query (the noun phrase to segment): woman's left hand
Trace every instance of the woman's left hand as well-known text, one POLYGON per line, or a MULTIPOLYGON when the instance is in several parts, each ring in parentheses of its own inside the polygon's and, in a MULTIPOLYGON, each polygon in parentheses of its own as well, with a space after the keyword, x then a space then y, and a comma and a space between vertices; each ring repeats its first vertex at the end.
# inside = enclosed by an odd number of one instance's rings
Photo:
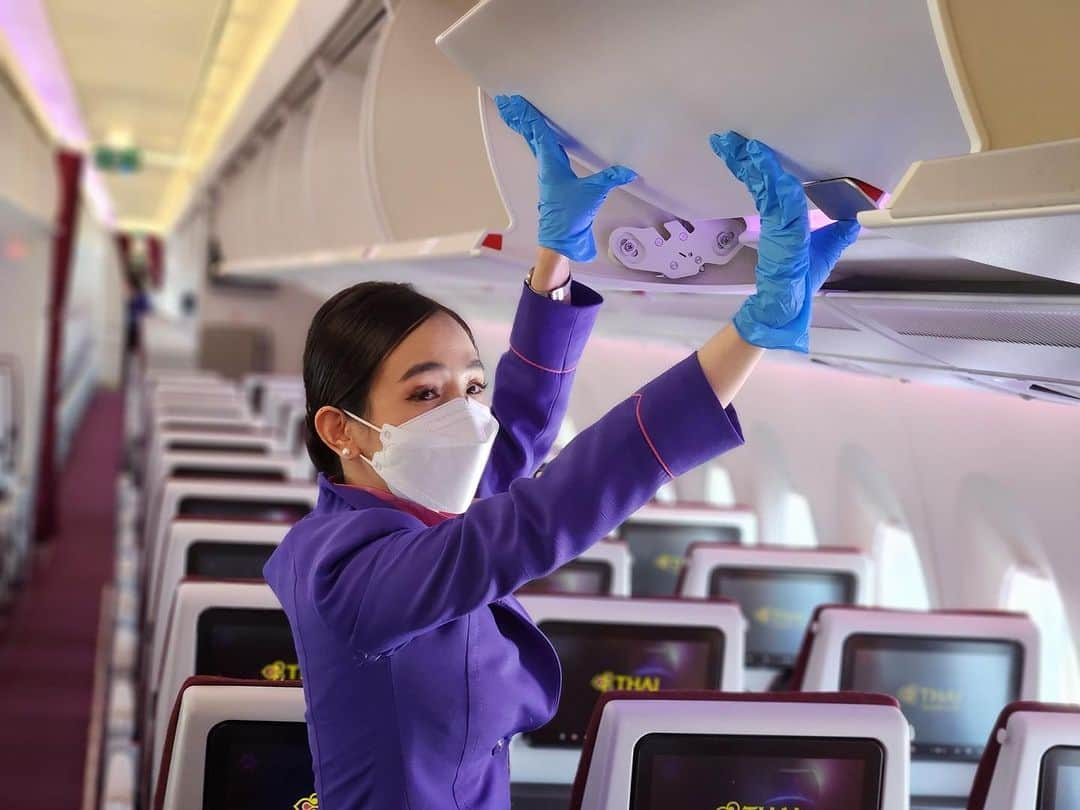
POLYGON ((833 269, 845 248, 856 241, 860 228, 855 220, 841 220, 810 234, 806 195, 798 180, 783 170, 773 150, 765 144, 729 131, 711 136, 710 143, 714 152, 750 191, 760 215, 761 230, 756 271, 756 292, 747 299, 734 318, 735 327, 746 342, 764 348, 784 348, 806 353, 808 349, 812 300, 833 269))
POLYGON ((525 139, 538 162, 539 202, 538 240, 540 245, 576 261, 591 261, 597 253, 592 231, 594 218, 611 190, 637 179, 637 174, 625 166, 616 165, 584 178, 578 178, 572 169, 567 155, 546 119, 532 104, 519 95, 509 96, 499 95, 495 100, 504 122, 525 139))

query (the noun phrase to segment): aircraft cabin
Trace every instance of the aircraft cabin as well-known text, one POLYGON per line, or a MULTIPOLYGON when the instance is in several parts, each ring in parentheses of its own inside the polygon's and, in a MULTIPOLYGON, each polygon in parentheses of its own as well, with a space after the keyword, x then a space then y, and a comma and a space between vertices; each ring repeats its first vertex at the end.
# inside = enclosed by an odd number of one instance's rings
POLYGON ((1074 0, 671 0, 0 0, 0 787, 12 803, 56 810, 1080 810, 1080 4, 1074 0))

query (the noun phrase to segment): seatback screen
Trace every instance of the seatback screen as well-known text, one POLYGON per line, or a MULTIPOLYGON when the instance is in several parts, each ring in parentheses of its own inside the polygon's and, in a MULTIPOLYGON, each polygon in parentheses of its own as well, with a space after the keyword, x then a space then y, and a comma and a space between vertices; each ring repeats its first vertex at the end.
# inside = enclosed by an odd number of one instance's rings
POLYGON ((518 592, 529 594, 567 594, 590 595, 607 595, 611 593, 612 570, 610 564, 597 560, 579 560, 572 561, 546 576, 528 583, 518 592))
POLYGON ((208 577, 216 579, 263 579, 262 569, 266 561, 278 546, 271 543, 234 543, 218 541, 196 541, 187 548, 185 575, 208 577))
POLYGON ((281 609, 237 608, 209 608, 199 615, 197 629, 195 674, 250 679, 277 680, 294 680, 300 678, 298 661, 288 621, 281 609))
POLYGON ((1036 805, 1037 810, 1080 810, 1080 746, 1058 746, 1048 750, 1043 757, 1040 773, 1038 799, 1036 805))
POLYGON ((271 522, 283 522, 294 523, 306 516, 312 509, 306 502, 282 500, 261 500, 238 498, 185 497, 180 500, 177 509, 177 516, 208 519, 238 519, 271 522))
POLYGON ((317 807, 312 762, 305 723, 299 722, 250 721, 229 720, 217 724, 209 732, 207 740, 202 810, 237 810, 241 808, 282 808, 286 810, 313 810, 317 807))
POLYGON ((286 481, 287 477, 284 471, 271 469, 249 469, 191 465, 177 465, 168 474, 171 478, 192 479, 251 480, 256 481, 286 481))
POLYGON ((178 415, 164 418, 160 424, 160 430, 177 430, 210 433, 247 434, 255 434, 258 429, 253 426, 236 423, 231 419, 226 423, 211 420, 205 421, 199 421, 203 416, 183 416, 178 415))
POLYGON ((773 568, 721 568, 712 571, 708 594, 737 601, 749 623, 746 644, 746 665, 754 667, 791 667, 800 648, 807 625, 815 608, 822 604, 850 604, 855 597, 855 577, 849 572, 807 570, 784 570, 773 568))
POLYGON ((200 452, 215 453, 225 455, 269 455, 269 448, 263 443, 232 443, 228 445, 222 445, 209 441, 201 441, 193 439, 187 440, 168 440, 165 447, 166 451, 189 452, 200 452))
POLYGON ((629 810, 669 810, 676 808, 711 810, 769 809, 805 810, 879 810, 882 799, 884 750, 877 740, 796 737, 737 736, 657 733, 643 736, 635 746, 629 810))
POLYGON ((631 587, 633 596, 670 596, 676 593, 680 573, 685 563, 687 548, 694 542, 707 541, 725 543, 739 543, 742 536, 738 528, 731 526, 708 526, 669 525, 632 520, 623 524, 619 530, 619 538, 627 543, 633 559, 631 587))
POLYGON ((980 759, 990 731, 1000 710, 1019 697, 1024 650, 1016 641, 868 635, 858 633, 845 640, 840 689, 895 695, 914 730, 912 757, 923 759, 976 761, 980 759))
POLYGON ((580 747, 598 695, 611 690, 636 691, 715 689, 720 687, 724 638, 721 629, 704 627, 617 624, 555 621, 543 621, 540 626, 558 652, 563 673, 561 700, 556 715, 546 726, 524 735, 535 746, 580 747))

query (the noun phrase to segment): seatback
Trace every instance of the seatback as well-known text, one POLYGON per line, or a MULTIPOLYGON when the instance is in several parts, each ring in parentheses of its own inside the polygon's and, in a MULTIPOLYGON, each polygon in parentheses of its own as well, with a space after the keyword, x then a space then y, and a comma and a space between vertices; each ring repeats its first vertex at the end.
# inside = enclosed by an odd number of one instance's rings
POLYGON ((267 392, 274 389, 281 388, 288 390, 298 390, 303 393, 303 380, 300 375, 288 374, 269 374, 256 373, 245 375, 241 382, 245 401, 252 413, 265 417, 264 405, 267 392))
POLYGON ((590 712, 598 696, 609 691, 623 689, 649 690, 714 688, 732 692, 742 688, 744 620, 736 604, 724 601, 702 602, 671 599, 635 599, 541 595, 524 595, 520 601, 552 643, 560 657, 563 672, 561 700, 556 716, 544 728, 518 736, 511 742, 512 781, 520 783, 571 784, 590 712))
POLYGON ((188 679, 178 692, 165 736, 165 743, 158 767, 160 780, 153 795, 152 810, 188 810, 201 807, 237 806, 242 807, 280 807, 295 810, 317 810, 311 756, 307 741, 302 690, 297 682, 254 682, 230 679, 197 677, 188 679))
POLYGON ((296 480, 298 468, 296 460, 292 457, 275 453, 264 455, 218 453, 210 451, 169 451, 149 459, 143 490, 147 525, 154 525, 165 482, 171 479, 210 480, 231 480, 281 482, 296 480))
POLYGON ((591 547, 580 556, 545 577, 529 583, 518 591, 519 594, 548 594, 610 596, 630 596, 631 558, 627 544, 614 540, 604 540, 591 547))
POLYGON ((268 455, 276 452, 277 444, 268 432, 234 435, 181 430, 168 430, 156 435, 154 446, 150 451, 160 454, 166 452, 214 452, 223 454, 252 455, 268 455))
POLYGON ((264 522, 195 520, 179 519, 171 523, 162 559, 153 582, 147 585, 149 603, 145 613, 144 636, 150 648, 150 660, 158 660, 163 642, 164 626, 177 584, 186 577, 198 577, 214 579, 262 579, 261 563, 280 543, 289 530, 289 524, 264 522))
POLYGON ((777 679, 783 680, 793 667, 811 615, 822 604, 869 604, 873 590, 873 561, 855 549, 822 547, 810 549, 775 546, 735 546, 701 542, 690 547, 680 586, 681 596, 696 598, 727 597, 739 603, 748 622, 745 677, 748 690, 762 691, 771 687, 777 679))
POLYGON ((875 694, 851 694, 674 692, 654 694, 612 693, 601 698, 594 709, 571 800, 571 810, 659 810, 689 807, 743 808, 795 807, 818 810, 907 810, 909 727, 894 699, 875 694))
MULTIPOLYGON (((306 482, 264 482, 166 479, 154 518, 146 523, 145 550, 147 580, 153 583, 162 556, 164 542, 171 522, 178 517, 202 518, 206 519, 260 521, 294 523, 313 509, 317 499, 317 486, 306 482)), ((152 600, 157 595, 147 594, 152 600)))
POLYGON ((641 508, 618 528, 616 536, 628 544, 633 559, 632 578, 632 595, 671 597, 677 593, 678 579, 685 562, 686 551, 695 542, 705 542, 754 544, 757 537, 757 519, 753 511, 745 508, 722 508, 699 504, 679 504, 671 505, 652 503, 641 508))
POLYGON ((967 810, 1071 810, 1080 805, 1080 705, 1016 702, 1003 709, 990 735, 978 769, 967 810))
MULTIPOLYGON (((250 680, 297 680, 299 676, 296 654, 287 620, 276 597, 267 584, 242 581, 183 580, 177 588, 170 615, 158 667, 150 672, 148 696, 145 708, 152 722, 143 735, 144 745, 151 746, 153 764, 159 762, 174 696, 186 679, 194 675, 242 678, 250 680)), ((153 772, 151 782, 157 778, 153 772)))
POLYGON ((1024 614, 997 612, 934 611, 928 612, 877 609, 851 606, 824 606, 816 610, 798 659, 793 681, 803 691, 847 690, 895 695, 914 729, 911 778, 913 797, 967 797, 987 734, 1000 708, 1018 699, 1036 699, 1039 686, 1040 641, 1037 626, 1024 614))

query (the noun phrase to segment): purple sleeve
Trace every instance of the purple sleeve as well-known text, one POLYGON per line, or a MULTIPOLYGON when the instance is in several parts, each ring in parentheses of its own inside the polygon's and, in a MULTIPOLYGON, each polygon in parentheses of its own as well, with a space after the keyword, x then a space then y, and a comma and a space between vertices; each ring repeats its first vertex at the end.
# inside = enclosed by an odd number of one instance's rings
POLYGON ((310 597, 323 621, 364 657, 379 656, 426 632, 489 604, 579 555, 645 503, 664 482, 743 442, 734 409, 721 407, 694 354, 645 386, 579 435, 550 464, 541 478, 519 478, 505 492, 476 502, 462 515, 431 527, 422 527, 397 509, 365 509, 333 522, 310 569, 310 597))
POLYGON ((500 360, 495 375, 492 409, 501 427, 489 463, 476 494, 481 498, 506 491, 514 480, 532 475, 547 455, 557 435, 566 413, 575 370, 595 321, 602 298, 587 286, 573 282, 570 304, 555 302, 524 287, 518 306, 512 330, 509 349, 500 360))

